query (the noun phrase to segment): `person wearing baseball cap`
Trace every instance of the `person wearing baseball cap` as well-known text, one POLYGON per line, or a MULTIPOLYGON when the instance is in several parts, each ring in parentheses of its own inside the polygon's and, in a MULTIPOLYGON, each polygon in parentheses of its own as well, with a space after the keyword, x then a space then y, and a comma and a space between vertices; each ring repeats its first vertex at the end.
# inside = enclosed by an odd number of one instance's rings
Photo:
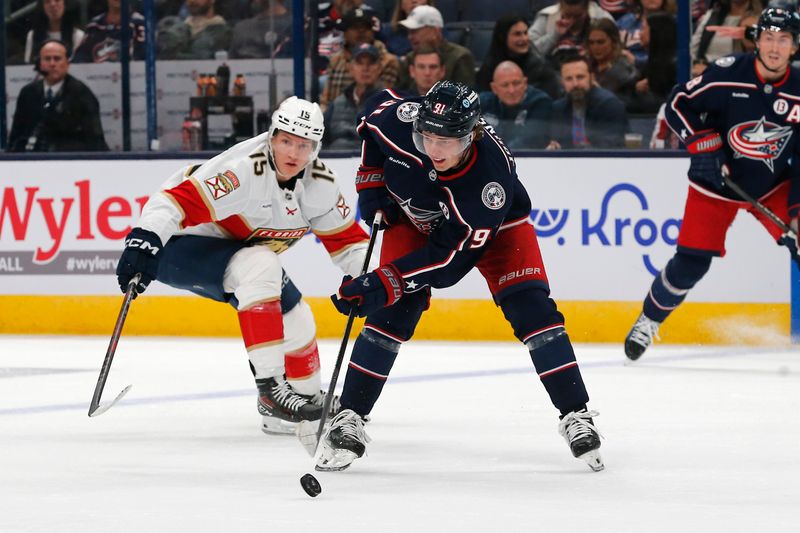
POLYGON ((337 20, 336 27, 343 32, 345 44, 343 50, 332 56, 329 64, 327 80, 321 94, 319 103, 323 110, 350 84, 354 81, 348 66, 352 56, 352 50, 361 44, 370 44, 379 52, 380 72, 380 78, 385 86, 390 87, 394 85, 398 76, 399 64, 397 56, 388 52, 384 44, 376 39, 375 35, 380 23, 372 10, 359 7, 351 10, 337 20))
POLYGON ((451 42, 443 37, 443 19, 439 10, 432 6, 426 5, 419 5, 412 10, 406 18, 399 23, 407 29, 412 51, 402 58, 400 72, 396 88, 403 90, 414 90, 414 81, 410 76, 408 66, 413 63, 414 54, 422 47, 427 46, 437 48, 441 53, 445 70, 445 79, 473 86, 475 79, 475 59, 471 51, 460 45, 451 42))
POLYGON ((355 149, 359 147, 361 140, 355 128, 358 116, 363 112, 365 102, 373 95, 386 88, 380 79, 380 53, 374 45, 362 42, 351 50, 351 58, 348 64, 348 71, 353 80, 334 101, 330 103, 325 113, 326 134, 323 140, 324 147, 332 149, 355 149))

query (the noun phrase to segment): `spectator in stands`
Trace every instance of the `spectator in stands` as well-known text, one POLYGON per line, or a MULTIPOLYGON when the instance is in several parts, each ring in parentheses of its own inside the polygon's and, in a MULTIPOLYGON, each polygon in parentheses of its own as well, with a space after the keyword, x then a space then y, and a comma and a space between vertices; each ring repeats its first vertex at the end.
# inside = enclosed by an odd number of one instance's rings
POLYGON ((409 74, 414 82, 414 87, 408 91, 414 95, 423 96, 432 88, 435 83, 444 79, 445 71, 441 53, 437 48, 423 44, 413 56, 412 62, 409 66, 409 74))
POLYGON ((37 54, 38 59, 37 68, 41 76, 21 89, 17 102, 9 138, 9 150, 17 152, 29 151, 40 152, 84 151, 108 150, 101 125, 99 105, 96 97, 87 86, 69 74, 68 47, 57 39, 44 42, 37 54))
POLYGON ((711 31, 707 31, 707 26, 738 26, 743 17, 757 16, 761 13, 763 6, 760 0, 717 0, 714 4, 698 22, 690 42, 690 49, 693 66, 692 74, 696 75, 702 72, 708 64, 721 57, 735 53, 734 40, 730 37, 711 31))
POLYGON ((663 103, 677 81, 677 70, 676 59, 677 41, 676 34, 677 30, 675 18, 671 14, 662 12, 656 12, 647 16, 641 32, 641 39, 648 52, 648 61, 641 75, 641 79, 635 83, 635 91, 632 98, 628 103, 628 112, 633 113, 656 113, 662 103, 663 103))
POLYGON ((394 11, 388 26, 384 28, 386 37, 385 41, 389 51, 395 54, 399 57, 406 55, 412 48, 408 37, 406 28, 399 23, 405 19, 414 8, 420 5, 432 5, 432 0, 396 0, 394 11))
POLYGON ((559 2, 543 9, 538 12, 528 32, 528 36, 534 47, 555 66, 559 65, 562 58, 584 53, 584 44, 588 36, 590 22, 601 18, 614 19, 611 15, 598 6, 595 2, 588 0, 559 0, 559 2))
POLYGON ((561 88, 555 71, 531 43, 528 37, 529 25, 525 18, 519 15, 512 14, 503 16, 496 21, 489 50, 476 77, 476 88, 480 91, 488 91, 497 65, 506 60, 511 60, 519 66, 528 79, 528 84, 544 91, 552 98, 559 98, 561 88))
POLYGON ((624 144, 624 135, 628 129, 628 120, 624 103, 617 96, 593 83, 588 59, 577 55, 565 59, 561 68, 561 76, 566 95, 553 103, 549 149, 574 148, 622 148, 624 144))
POLYGON ((322 75, 327 72, 330 59, 344 49, 345 43, 343 32, 338 26, 338 21, 342 19, 347 12, 360 8, 372 16, 372 27, 374 36, 380 35, 381 29, 380 17, 372 8, 364 4, 364 0, 334 0, 320 2, 318 6, 318 56, 319 70, 322 75))
POLYGON ((78 26, 78 15, 76 7, 66 0, 37 0, 36 9, 33 15, 32 29, 27 33, 24 54, 24 63, 33 63, 36 59, 33 55, 33 50, 38 50, 46 39, 54 39, 62 41, 67 47, 70 57, 76 46, 80 44, 85 34, 78 26))
POLYGON ((630 11, 630 4, 628 0, 598 0, 598 3, 601 8, 611 14, 614 19, 618 20, 630 11))
POLYGON ((375 38, 372 12, 361 8, 357 8, 348 12, 337 22, 337 26, 344 32, 345 42, 345 48, 340 52, 331 58, 328 70, 328 75, 321 95, 319 104, 323 110, 353 81, 349 67, 352 50, 359 45, 364 43, 373 45, 380 52, 380 77, 385 87, 392 87, 396 82, 398 75, 398 60, 396 56, 388 52, 384 44, 375 38))
POLYGON ((328 107, 325 114, 325 133, 324 142, 327 147, 333 149, 354 149, 360 146, 361 140, 356 130, 357 122, 365 102, 377 92, 384 89, 384 85, 380 81, 380 52, 372 44, 362 43, 353 49, 348 65, 353 81, 328 107))
POLYGON ((399 23, 407 29, 412 49, 400 62, 400 73, 395 87, 401 90, 411 90, 413 86, 408 67, 413 61, 413 54, 421 47, 426 45, 438 48, 444 61, 445 73, 445 79, 456 82, 460 82, 470 86, 474 85, 475 79, 475 60, 470 50, 460 45, 451 42, 444 38, 442 30, 444 25, 441 13, 434 6, 422 5, 414 8, 406 19, 399 23))
POLYGON ((215 0, 187 0, 186 5, 190 15, 184 21, 189 29, 189 37, 183 48, 177 55, 177 59, 214 59, 216 51, 222 50, 227 51, 231 41, 231 29, 223 17, 215 12, 215 0))
POLYGON ((291 47, 292 17, 283 0, 253 0, 253 8, 259 12, 253 17, 238 22, 234 27, 229 53, 230 58, 264 58, 275 57, 284 58, 291 57, 291 47))
POLYGON ((712 31, 724 36, 729 37, 734 41, 734 50, 738 53, 744 52, 746 53, 753 52, 756 47, 755 43, 751 36, 746 36, 746 30, 754 28, 758 20, 757 16, 747 16, 742 18, 738 26, 706 26, 707 31, 712 31))
POLYGON ((620 31, 620 37, 624 52, 629 61, 641 72, 647 61, 646 48, 642 45, 640 37, 643 20, 651 13, 662 11, 675 15, 677 9, 675 0, 633 0, 633 10, 618 20, 616 24, 620 31))
MULTIPOLYGON (((107 0, 107 11, 93 18, 86 27, 84 38, 75 51, 73 57, 73 62, 85 62, 90 63, 115 62, 120 60, 121 18, 121 0, 107 0)), ((130 59, 135 60, 143 60, 145 52, 145 28, 143 16, 137 12, 132 12, 130 16, 130 59)))
POLYGON ((636 69, 622 53, 622 49, 619 32, 613 21, 606 19, 599 19, 591 23, 587 42, 588 56, 590 60, 591 69, 595 82, 600 86, 620 96, 631 92, 637 76, 636 69))
POLYGON ((488 124, 494 128, 510 149, 544 149, 548 141, 548 123, 552 109, 552 99, 544 92, 530 85, 522 70, 514 61, 503 61, 496 67, 490 91, 481 92, 479 96, 482 115, 488 124))

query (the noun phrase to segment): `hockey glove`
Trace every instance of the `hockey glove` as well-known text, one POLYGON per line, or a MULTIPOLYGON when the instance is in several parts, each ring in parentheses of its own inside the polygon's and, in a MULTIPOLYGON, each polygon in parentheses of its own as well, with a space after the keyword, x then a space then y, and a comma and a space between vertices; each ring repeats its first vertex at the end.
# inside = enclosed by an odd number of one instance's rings
POLYGON ((124 249, 117 266, 116 272, 121 291, 125 292, 130 281, 137 273, 141 273, 140 282, 135 286, 134 297, 143 292, 151 281, 156 279, 158 267, 159 255, 163 247, 159 236, 153 232, 136 227, 126 236, 124 249))
POLYGON ((378 268, 371 272, 356 278, 345 276, 337 294, 330 297, 339 312, 345 315, 349 315, 350 311, 354 310, 356 316, 363 317, 398 301, 403 294, 402 283, 402 277, 393 264, 389 263, 378 268))
POLYGON ((358 205, 361 218, 371 227, 378 210, 384 215, 379 229, 384 229, 398 221, 400 214, 399 206, 391 197, 385 186, 383 178, 383 170, 379 168, 365 167, 360 167, 356 179, 356 187, 358 194, 358 205))
POLYGON ((726 155, 723 149, 723 143, 719 134, 710 130, 705 130, 689 137, 686 142, 686 147, 690 155, 690 167, 688 173, 689 178, 718 190, 724 187, 724 174, 729 172, 726 155))

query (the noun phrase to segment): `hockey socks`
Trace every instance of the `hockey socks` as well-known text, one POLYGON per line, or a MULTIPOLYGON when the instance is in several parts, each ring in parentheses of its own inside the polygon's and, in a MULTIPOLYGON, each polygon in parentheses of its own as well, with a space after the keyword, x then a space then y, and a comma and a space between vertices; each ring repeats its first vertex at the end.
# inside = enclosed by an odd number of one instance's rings
POLYGON ((283 332, 283 324, 280 303, 278 299, 271 301, 258 303, 238 312, 238 316, 243 339, 256 379, 267 378, 284 375, 283 332))
POLYGON ((549 395, 553 404, 563 415, 585 406, 588 401, 588 395, 574 353, 571 343, 565 330, 562 325, 555 325, 528 338, 525 343, 528 348, 535 368, 541 381, 549 395))
POLYGON ((401 343, 387 337, 369 328, 364 328, 354 344, 353 351, 346 375, 344 388, 341 398, 341 405, 343 409, 351 409, 363 417, 369 414, 381 393, 399 351, 401 343))
POLYGON ((652 284, 649 292, 644 301, 643 309, 644 315, 654 321, 661 323, 683 302, 689 291, 707 272, 711 263, 711 257, 694 255, 678 252, 668 263, 666 267, 657 275, 652 284))

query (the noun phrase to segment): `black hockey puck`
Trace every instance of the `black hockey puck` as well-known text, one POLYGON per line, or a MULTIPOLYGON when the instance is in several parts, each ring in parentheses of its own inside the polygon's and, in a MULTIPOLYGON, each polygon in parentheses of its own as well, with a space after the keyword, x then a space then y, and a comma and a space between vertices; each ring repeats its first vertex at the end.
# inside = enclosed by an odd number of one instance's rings
POLYGON ((318 480, 310 473, 307 473, 301 477, 300 482, 303 489, 309 496, 313 497, 317 497, 322 492, 322 488, 318 480))

